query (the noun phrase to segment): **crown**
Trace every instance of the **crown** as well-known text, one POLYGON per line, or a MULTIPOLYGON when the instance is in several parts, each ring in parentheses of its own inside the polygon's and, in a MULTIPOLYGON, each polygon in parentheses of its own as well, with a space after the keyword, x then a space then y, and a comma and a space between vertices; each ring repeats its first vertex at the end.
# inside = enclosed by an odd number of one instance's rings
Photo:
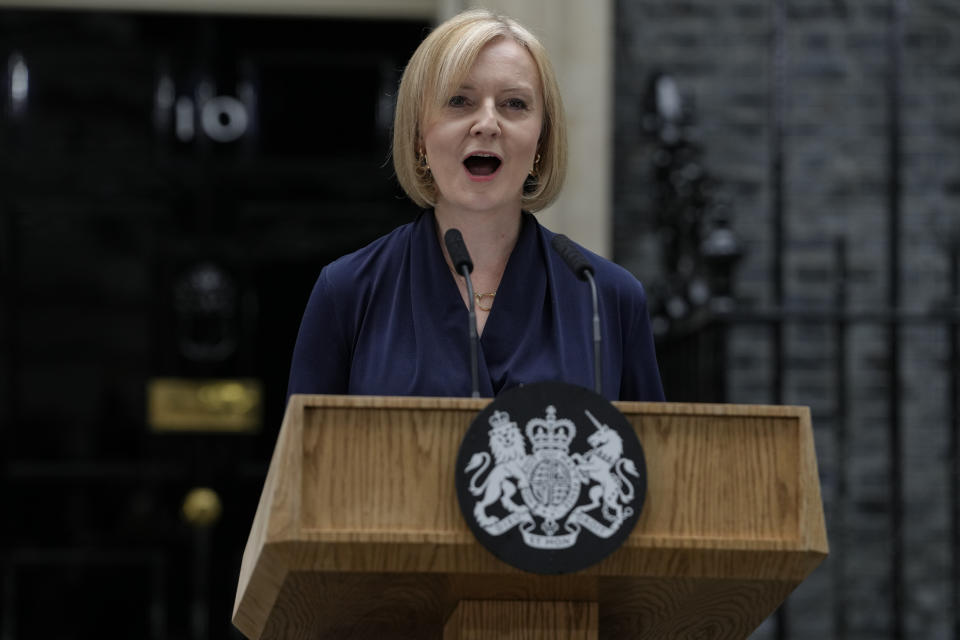
POLYGON ((512 428, 516 428, 516 423, 510 420, 510 416, 507 412, 496 410, 490 417, 488 421, 491 427, 487 434, 491 436, 512 428))
POLYGON ((526 429, 526 434, 532 443, 534 453, 543 450, 550 450, 567 452, 570 444, 576 434, 576 428, 573 422, 567 419, 556 420, 556 408, 551 405, 546 408, 546 419, 534 418, 527 422, 526 429))

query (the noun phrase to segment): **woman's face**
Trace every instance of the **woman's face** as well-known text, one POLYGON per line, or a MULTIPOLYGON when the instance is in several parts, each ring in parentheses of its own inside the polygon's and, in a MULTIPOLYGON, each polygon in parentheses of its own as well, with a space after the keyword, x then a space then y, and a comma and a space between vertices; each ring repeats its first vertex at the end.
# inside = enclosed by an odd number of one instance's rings
POLYGON ((424 129, 423 145, 438 191, 438 207, 450 206, 466 210, 487 211, 507 207, 519 210, 524 182, 533 166, 543 122, 543 103, 537 69, 529 52, 510 38, 500 38, 487 44, 481 51, 463 83, 430 118, 424 129))

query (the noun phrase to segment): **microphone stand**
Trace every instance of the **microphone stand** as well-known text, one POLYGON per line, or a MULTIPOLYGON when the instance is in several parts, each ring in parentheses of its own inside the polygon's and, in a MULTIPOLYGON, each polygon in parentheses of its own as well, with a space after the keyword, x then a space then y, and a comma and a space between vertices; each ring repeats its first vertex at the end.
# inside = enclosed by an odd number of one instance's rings
POLYGON ((593 316, 592 320, 593 326, 595 391, 598 395, 602 395, 601 370, 601 335, 600 322, 598 308, 598 292, 595 280, 590 269, 584 269, 583 273, 590 285, 592 293, 593 309, 593 316))
POLYGON ((475 308, 475 296, 470 275, 473 265, 461 233, 458 229, 452 228, 447 230, 443 238, 452 262, 465 278, 468 296, 469 334, 472 387, 472 397, 476 398, 480 397, 479 392, 478 369, 478 335, 475 308))
POLYGON ((462 265, 461 270, 466 282, 469 304, 468 303, 471 374, 472 382, 472 393, 471 397, 476 398, 480 397, 479 393, 478 370, 478 337, 476 316, 474 303, 475 299, 470 273, 467 265, 462 265))
POLYGON ((593 317, 594 369, 595 391, 598 395, 602 395, 601 343, 601 329, 599 315, 598 291, 593 274, 593 268, 572 242, 564 234, 556 234, 551 241, 551 245, 571 270, 577 278, 587 281, 591 287, 593 307, 593 317))

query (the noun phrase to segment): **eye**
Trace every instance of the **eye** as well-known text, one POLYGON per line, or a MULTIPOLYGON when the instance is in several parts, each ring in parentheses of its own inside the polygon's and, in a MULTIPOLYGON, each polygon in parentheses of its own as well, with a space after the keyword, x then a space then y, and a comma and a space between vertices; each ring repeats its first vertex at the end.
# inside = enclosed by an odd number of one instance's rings
POLYGON ((467 102, 467 97, 460 95, 455 95, 448 100, 448 106, 453 107, 459 107, 466 106, 467 102))
POLYGON ((510 98, 505 103, 507 107, 511 109, 522 110, 527 110, 527 103, 523 99, 519 98, 510 98))

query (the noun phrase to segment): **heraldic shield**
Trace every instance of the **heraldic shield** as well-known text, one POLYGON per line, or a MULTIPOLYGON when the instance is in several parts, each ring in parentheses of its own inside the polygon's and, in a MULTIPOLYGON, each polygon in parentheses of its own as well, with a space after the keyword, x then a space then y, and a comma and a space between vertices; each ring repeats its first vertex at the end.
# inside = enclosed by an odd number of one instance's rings
POLYGON ((456 488, 463 516, 480 543, 497 557, 513 566, 532 573, 553 574, 574 572, 598 562, 618 548, 629 535, 638 520, 646 492, 646 467, 642 447, 630 423, 608 400, 590 390, 565 383, 551 382, 522 386, 503 393, 477 415, 461 444, 456 467, 456 488))

